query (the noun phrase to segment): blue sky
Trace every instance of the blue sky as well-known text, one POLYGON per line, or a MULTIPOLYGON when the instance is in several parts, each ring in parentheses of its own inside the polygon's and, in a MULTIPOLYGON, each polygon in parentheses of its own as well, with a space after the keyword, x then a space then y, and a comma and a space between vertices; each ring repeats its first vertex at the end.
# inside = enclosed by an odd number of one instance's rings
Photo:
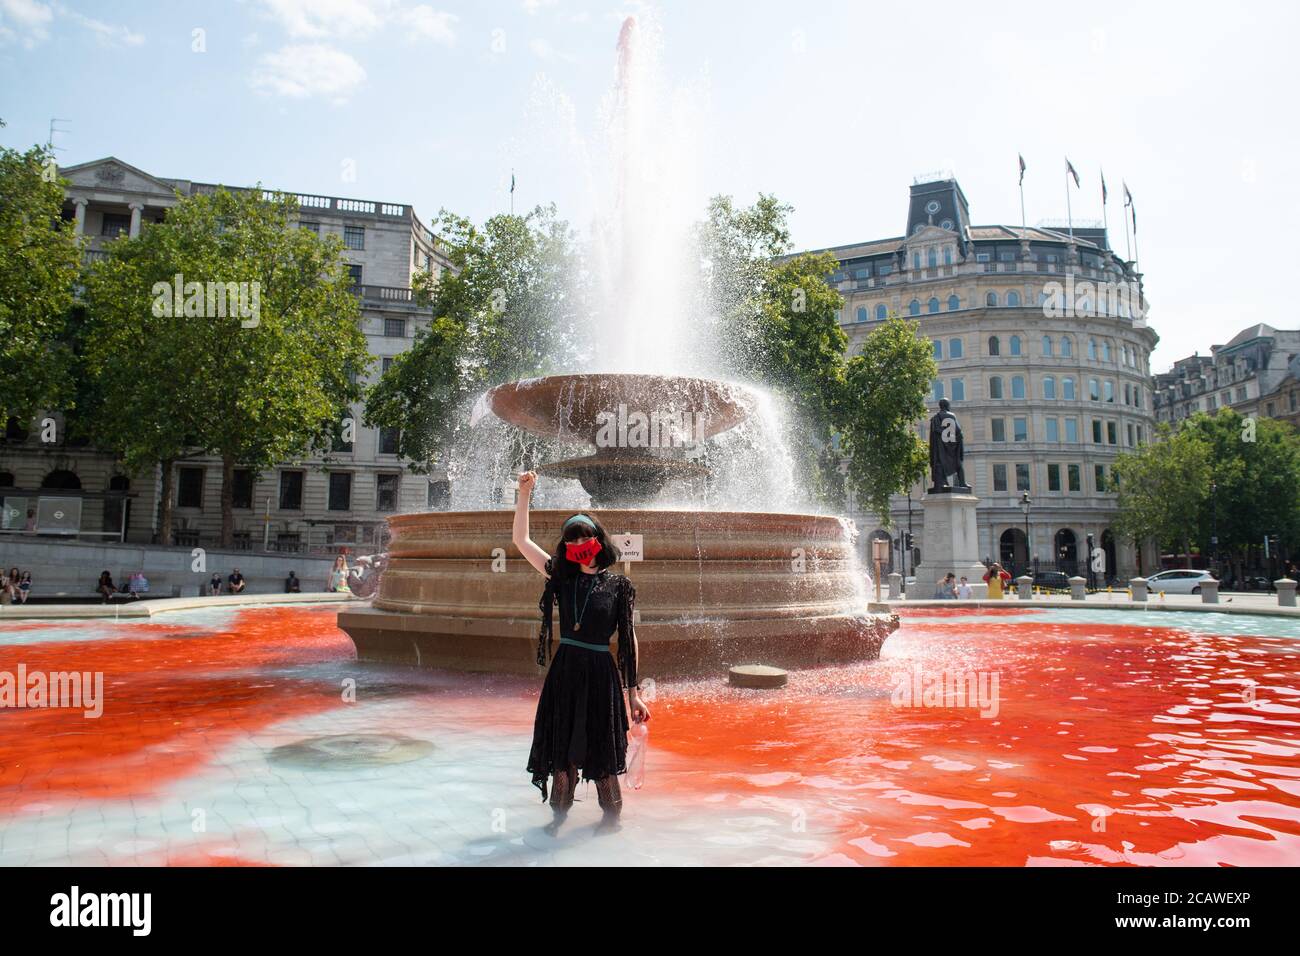
POLYGON ((112 155, 159 175, 412 203, 426 223, 444 206, 479 219, 508 207, 510 169, 517 175, 519 208, 551 200, 579 227, 591 213, 560 114, 537 105, 558 89, 584 138, 596 133, 600 101, 612 83, 619 23, 629 13, 651 14, 663 27, 665 72, 706 99, 706 122, 697 142, 699 202, 720 191, 749 203, 761 189, 794 204, 794 240, 803 248, 898 235, 904 226, 908 185, 919 172, 950 168, 962 183, 976 223, 1019 223, 1016 153, 1027 159, 1026 200, 1028 222, 1065 217, 1064 156, 1068 154, 1084 180, 1072 199, 1076 219, 1101 218, 1099 167, 1108 179, 1112 244, 1123 252, 1121 179, 1135 195, 1152 324, 1162 337, 1152 368, 1220 342, 1253 322, 1300 327, 1290 294, 1292 230, 1300 212, 1292 44, 1300 19, 1295 4, 1030 3, 694 2, 637 3, 518 0, 478 3, 396 0, 132 0, 0 0, 0 143, 18 147, 46 139, 51 116, 67 120, 55 140, 65 165, 112 155))

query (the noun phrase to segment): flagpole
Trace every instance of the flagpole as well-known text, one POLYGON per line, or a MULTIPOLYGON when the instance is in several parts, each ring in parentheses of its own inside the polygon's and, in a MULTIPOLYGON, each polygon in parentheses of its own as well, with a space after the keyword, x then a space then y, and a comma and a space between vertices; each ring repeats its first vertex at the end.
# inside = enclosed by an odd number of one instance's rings
POLYGON ((1022 240, 1027 238, 1027 230, 1025 212, 1025 208, 1023 184, 1023 174, 1022 174, 1019 185, 1021 209, 1022 213, 1022 240))
POLYGON ((512 167, 511 176, 510 201, 510 214, 513 218, 514 212, 514 203, 515 181, 515 173, 512 167))
MULTIPOLYGON (((1133 261, 1129 229, 1129 219, 1128 214, 1125 210, 1124 217, 1126 241, 1126 261, 1133 261)), ((1129 205, 1129 195, 1126 183, 1122 182, 1125 197, 1124 208, 1126 210, 1129 205)))
POLYGON ((1107 197, 1104 178, 1104 171, 1101 176, 1103 203, 1103 229, 1107 245, 1109 247, 1108 224, 1108 220, 1106 208, 1107 206, 1107 197))
POLYGON ((1066 186, 1067 198, 1067 219, 1070 243, 1073 244, 1072 217, 1069 186, 1070 174, 1070 168, 1067 160, 1066 186))

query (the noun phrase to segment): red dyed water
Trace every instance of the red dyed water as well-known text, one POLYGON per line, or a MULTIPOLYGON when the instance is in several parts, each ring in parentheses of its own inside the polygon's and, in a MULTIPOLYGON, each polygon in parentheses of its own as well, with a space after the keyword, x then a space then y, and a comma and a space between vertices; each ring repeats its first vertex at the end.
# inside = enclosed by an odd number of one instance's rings
MULTIPOLYGON (((1195 634, 1168 627, 1063 623, 1050 611, 1033 620, 1011 619, 1000 609, 973 614, 946 609, 913 609, 878 662, 797 672, 781 692, 740 691, 717 681, 659 684, 655 699, 646 787, 627 796, 630 820, 639 801, 668 801, 677 808, 735 803, 788 813, 829 846, 816 862, 865 865, 1292 864, 1300 861, 1300 659, 1295 638, 1195 634), (970 678, 989 695, 981 708, 931 690, 940 676, 970 678)), ((97 721, 70 710, 0 710, 0 821, 28 805, 158 795, 167 784, 197 774, 232 740, 272 724, 341 707, 340 697, 292 668, 352 659, 352 644, 334 625, 336 609, 275 608, 244 611, 220 629, 133 622, 105 639, 105 624, 85 624, 86 641, 48 640, 25 633, 24 644, 0 645, 0 670, 103 670, 108 703, 97 721)), ((479 728, 528 738, 537 685, 511 678, 454 675, 439 680, 439 714, 474 714, 479 728)), ((172 861, 202 865, 212 861, 200 854, 172 861)))

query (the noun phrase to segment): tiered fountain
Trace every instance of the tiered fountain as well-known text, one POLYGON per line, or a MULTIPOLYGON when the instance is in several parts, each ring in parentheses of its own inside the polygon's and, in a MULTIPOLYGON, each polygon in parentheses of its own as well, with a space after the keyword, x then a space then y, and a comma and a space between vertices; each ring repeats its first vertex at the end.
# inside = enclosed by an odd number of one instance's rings
MULTIPOLYGON (((681 320, 687 298, 666 255, 685 244, 692 222, 682 211, 682 188, 662 173, 681 166, 650 153, 683 138, 663 133, 665 117, 653 112, 645 58, 636 56, 639 27, 630 17, 620 33, 615 105, 616 192, 611 200, 614 246, 604 258, 610 295, 605 313, 621 317, 589 330, 605 372, 547 377, 498 386, 482 396, 473 420, 497 419, 553 442, 588 445, 592 453, 543 465, 537 470, 555 487, 568 487, 583 497, 570 508, 537 508, 531 515, 532 539, 553 550, 564 520, 579 508, 593 512, 610 532, 642 535, 645 559, 623 566, 637 588, 637 633, 643 673, 652 676, 724 673, 727 664, 768 663, 789 667, 876 657, 898 619, 868 612, 865 575, 857 566, 852 523, 833 516, 746 509, 782 507, 782 497, 764 493, 766 472, 779 472, 781 435, 762 426, 745 433, 767 408, 758 390, 711 378, 664 374, 698 352, 686 346, 681 320), (719 469, 747 489, 740 510, 713 510, 733 500, 716 492, 719 469), (741 455, 726 439, 741 433, 748 441, 748 458, 741 455)), ((355 643, 361 659, 460 669, 540 674, 535 658, 542 579, 511 545, 512 511, 499 508, 401 515, 390 519, 390 563, 371 607, 341 612, 339 622, 355 643)), ((484 475, 473 486, 494 484, 484 475)))

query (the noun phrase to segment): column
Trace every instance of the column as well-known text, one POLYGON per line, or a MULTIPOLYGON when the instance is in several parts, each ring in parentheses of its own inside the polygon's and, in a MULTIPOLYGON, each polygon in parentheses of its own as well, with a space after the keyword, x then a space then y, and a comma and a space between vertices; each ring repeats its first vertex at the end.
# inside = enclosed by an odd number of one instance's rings
POLYGON ((129 204, 131 215, 129 236, 132 238, 138 237, 141 223, 141 215, 143 208, 143 204, 137 202, 129 204))
POLYGON ((75 205, 74 228, 75 235, 83 235, 85 228, 85 218, 88 201, 89 200, 78 198, 73 200, 75 205))

